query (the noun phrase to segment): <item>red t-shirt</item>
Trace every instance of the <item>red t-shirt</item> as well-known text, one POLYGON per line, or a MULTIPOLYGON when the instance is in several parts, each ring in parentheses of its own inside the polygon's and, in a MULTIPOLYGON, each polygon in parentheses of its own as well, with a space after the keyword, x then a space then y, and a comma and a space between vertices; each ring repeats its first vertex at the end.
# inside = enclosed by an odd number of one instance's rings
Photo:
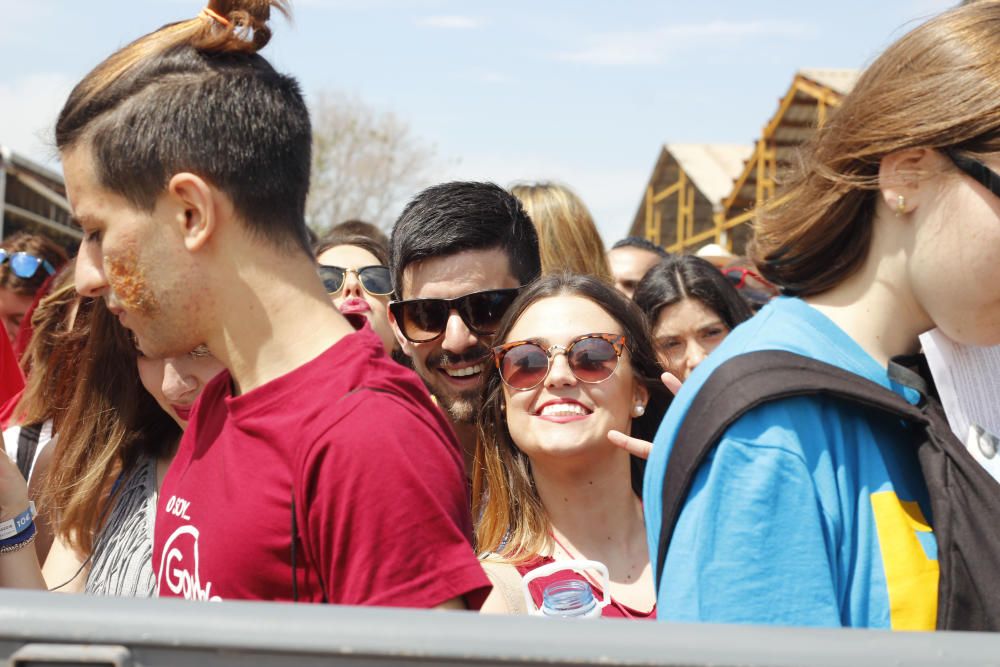
POLYGON ((469 606, 480 606, 491 587, 471 548, 471 521, 462 459, 453 432, 415 374, 385 357, 378 336, 366 328, 341 340, 314 360, 244 395, 232 397, 230 374, 222 373, 206 386, 161 489, 155 524, 153 560, 160 596, 212 599, 292 600, 292 496, 295 492, 297 600, 302 601, 427 608, 464 595, 469 606))
MULTIPOLYGON (((587 581, 590 585, 596 600, 603 601, 603 590, 573 570, 564 570, 534 580, 527 585, 536 607, 541 608, 544 590, 554 583, 571 580, 587 581)), ((650 611, 642 611, 634 609, 611 598, 610 603, 602 609, 602 618, 611 618, 645 619, 651 620, 656 618, 656 609, 655 604, 650 611)), ((550 557, 539 557, 533 561, 517 566, 517 570, 522 577, 533 570, 556 561, 550 557)))
POLYGON ((20 398, 25 383, 23 375, 8 338, 4 335, 0 335, 3 340, 0 343, 0 405, 4 405, 5 421, 9 421, 10 414, 16 404, 16 400, 20 398))

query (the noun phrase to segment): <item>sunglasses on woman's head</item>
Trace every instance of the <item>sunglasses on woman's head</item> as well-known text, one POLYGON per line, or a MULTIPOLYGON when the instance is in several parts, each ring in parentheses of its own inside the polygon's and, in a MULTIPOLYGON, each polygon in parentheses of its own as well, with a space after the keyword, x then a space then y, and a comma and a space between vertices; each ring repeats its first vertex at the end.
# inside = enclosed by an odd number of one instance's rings
POLYGON ((36 273, 39 267, 43 267, 49 276, 55 273, 55 269, 51 263, 44 259, 25 252, 17 252, 10 254, 6 249, 0 249, 0 265, 9 260, 11 269, 16 276, 23 279, 28 279, 33 277, 36 273))
POLYGON ((576 337, 567 346, 553 345, 546 348, 532 340, 512 342, 493 349, 494 357, 502 381, 514 390, 529 390, 541 384, 548 374, 555 354, 559 352, 565 354, 570 370, 579 381, 590 384, 600 383, 611 377, 617 368, 621 354, 625 348, 626 337, 620 334, 592 333, 576 337))
POLYGON ((366 266, 358 269, 347 269, 339 266, 319 265, 318 272, 328 294, 337 294, 344 288, 346 273, 355 273, 363 289, 370 294, 376 296, 385 296, 392 293, 392 284, 390 271, 387 267, 379 265, 366 266))
POLYGON ((989 190, 1000 199, 1000 176, 983 162, 968 156, 962 155, 951 149, 944 149, 943 152, 958 169, 978 182, 989 190))
POLYGON ((746 286, 748 277, 757 281, 761 284, 768 287, 774 287, 768 281, 758 274, 749 269, 741 267, 734 267, 723 271, 724 275, 736 289, 741 289, 746 286))
POLYGON ((403 335, 410 341, 416 343, 429 342, 444 334, 451 312, 456 311, 468 329, 477 336, 489 336, 496 332, 500 320, 518 295, 520 288, 479 291, 451 299, 424 298, 389 302, 389 308, 403 335))

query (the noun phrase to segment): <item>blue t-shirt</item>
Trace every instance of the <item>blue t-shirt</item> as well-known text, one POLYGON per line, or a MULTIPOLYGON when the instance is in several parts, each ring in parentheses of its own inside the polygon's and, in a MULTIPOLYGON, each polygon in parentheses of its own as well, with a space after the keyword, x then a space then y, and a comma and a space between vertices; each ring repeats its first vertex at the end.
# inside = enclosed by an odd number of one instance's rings
MULTIPOLYGON (((662 581, 658 582, 658 617, 663 620, 933 630, 936 619, 938 572, 936 540, 930 527, 927 489, 903 423, 871 416, 842 402, 820 397, 798 397, 771 402, 749 412, 731 426, 696 474, 669 546, 662 581)), ((662 512, 663 477, 675 436, 699 387, 722 362, 742 353, 760 350, 787 350, 835 365, 885 386, 916 402, 917 393, 890 381, 886 370, 828 318, 799 299, 779 297, 738 328, 694 371, 675 399, 656 436, 646 472, 644 498, 651 562, 656 563, 662 512)))

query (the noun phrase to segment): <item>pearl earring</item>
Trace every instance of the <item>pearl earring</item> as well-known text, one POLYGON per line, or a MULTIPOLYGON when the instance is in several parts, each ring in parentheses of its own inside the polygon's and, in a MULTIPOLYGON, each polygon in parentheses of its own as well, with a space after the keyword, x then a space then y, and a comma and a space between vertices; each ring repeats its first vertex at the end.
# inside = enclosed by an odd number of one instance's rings
POLYGON ((636 404, 633 413, 634 417, 640 417, 644 414, 645 410, 644 405, 640 404, 636 404))

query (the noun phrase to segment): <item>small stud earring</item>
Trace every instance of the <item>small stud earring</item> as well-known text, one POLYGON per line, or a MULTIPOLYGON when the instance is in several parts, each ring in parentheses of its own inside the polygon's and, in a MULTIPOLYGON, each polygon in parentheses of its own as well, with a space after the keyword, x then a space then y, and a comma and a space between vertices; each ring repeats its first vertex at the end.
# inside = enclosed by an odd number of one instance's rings
POLYGON ((897 217, 906 213, 906 206, 905 197, 901 194, 897 196, 897 202, 896 211, 897 217))
POLYGON ((635 408, 633 412, 635 417, 641 417, 645 411, 645 407, 641 404, 636 404, 635 408))

